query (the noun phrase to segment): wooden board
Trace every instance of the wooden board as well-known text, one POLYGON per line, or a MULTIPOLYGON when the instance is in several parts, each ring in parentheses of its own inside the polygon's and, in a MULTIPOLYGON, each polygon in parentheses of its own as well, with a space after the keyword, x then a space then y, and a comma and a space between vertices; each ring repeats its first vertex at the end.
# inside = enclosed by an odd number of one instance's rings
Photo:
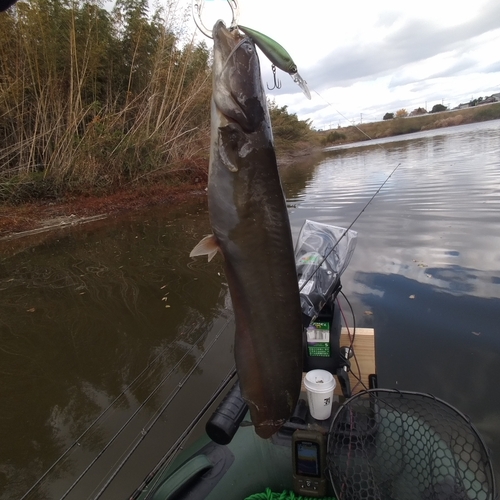
MULTIPOLYGON (((368 387, 368 376, 371 374, 376 374, 375 347, 375 337, 373 329, 365 328, 357 328, 354 340, 353 347, 359 366, 363 383, 368 387)), ((354 358, 351 358, 351 371, 349 375, 353 393, 357 393, 364 389, 352 373, 358 375, 358 369, 354 358)), ((351 343, 347 329, 344 327, 341 332, 340 346, 349 346, 351 343)), ((338 380, 335 390, 335 395, 342 395, 342 391, 338 380)), ((302 383, 302 391, 305 392, 305 388, 302 383)))
MULTIPOLYGON (((373 329, 365 328, 356 328, 356 332, 353 347, 359 366, 363 383, 368 387, 368 376, 371 374, 376 374, 375 349, 375 337, 373 329)), ((355 359, 351 358, 351 373, 349 374, 351 385, 354 394, 364 389, 361 384, 358 384, 358 380, 353 376, 352 372, 359 376, 355 359)), ((346 328, 342 328, 340 346, 349 346, 351 342, 346 328)), ((338 383, 334 393, 341 396, 342 392, 338 383)))

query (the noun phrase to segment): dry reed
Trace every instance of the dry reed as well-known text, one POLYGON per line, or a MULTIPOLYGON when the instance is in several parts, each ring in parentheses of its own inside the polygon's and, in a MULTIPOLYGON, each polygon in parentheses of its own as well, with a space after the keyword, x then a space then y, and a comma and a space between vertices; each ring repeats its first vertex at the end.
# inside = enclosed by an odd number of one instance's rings
POLYGON ((59 197, 69 193, 108 192, 125 183, 151 177, 169 179, 169 171, 178 169, 182 161, 206 153, 209 133, 210 70, 208 48, 184 39, 185 20, 172 3, 165 12, 157 11, 150 17, 142 0, 128 0, 120 2, 113 12, 108 12, 95 0, 68 3, 61 0, 32 0, 28 3, 20 2, 0 19, 0 200, 13 202, 42 197, 59 197))

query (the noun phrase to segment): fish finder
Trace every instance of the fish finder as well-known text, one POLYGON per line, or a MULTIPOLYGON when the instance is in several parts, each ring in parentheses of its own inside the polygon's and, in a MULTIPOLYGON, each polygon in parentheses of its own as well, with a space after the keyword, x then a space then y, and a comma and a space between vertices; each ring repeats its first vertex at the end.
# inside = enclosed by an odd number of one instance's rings
POLYGON ((306 430, 296 430, 293 435, 292 442, 293 478, 293 488, 295 493, 303 496, 320 497, 324 497, 326 494, 327 483, 325 474, 326 466, 326 440, 324 435, 320 431, 306 430))

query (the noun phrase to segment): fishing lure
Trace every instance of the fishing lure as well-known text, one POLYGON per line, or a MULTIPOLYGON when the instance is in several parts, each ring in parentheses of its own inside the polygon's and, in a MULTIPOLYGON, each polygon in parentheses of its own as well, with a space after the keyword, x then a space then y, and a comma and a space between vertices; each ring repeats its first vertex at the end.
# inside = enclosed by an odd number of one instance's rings
POLYGON ((298 84, 307 98, 311 100, 311 96, 306 82, 299 74, 296 65, 287 50, 277 42, 266 35, 257 31, 238 24, 238 28, 248 36, 262 51, 266 55, 273 65, 284 71, 290 75, 294 82, 298 84))
MULTIPOLYGON (((239 13, 238 0, 227 0, 232 12, 232 20, 230 25, 230 29, 234 29, 237 27, 251 39, 262 51, 269 59, 273 65, 284 71, 290 75, 294 82, 298 84, 307 98, 311 100, 311 95, 306 82, 299 74, 296 65, 290 55, 283 46, 266 35, 257 31, 238 24, 239 13)), ((202 21, 202 15, 204 4, 204 0, 192 0, 193 19, 199 30, 207 37, 212 38, 212 30, 206 28, 202 21)), ((279 88, 276 84, 276 76, 275 79, 275 85, 279 88)))

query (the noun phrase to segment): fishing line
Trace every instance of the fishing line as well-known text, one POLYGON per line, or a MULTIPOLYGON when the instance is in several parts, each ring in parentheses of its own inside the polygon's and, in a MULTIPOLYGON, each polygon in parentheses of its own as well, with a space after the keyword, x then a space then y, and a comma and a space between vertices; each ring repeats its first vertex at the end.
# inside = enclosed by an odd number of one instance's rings
MULTIPOLYGON (((156 362, 167 350, 171 346, 169 344, 151 361, 145 367, 133 380, 95 419, 76 439, 63 453, 30 488, 21 498, 20 500, 24 500, 54 469, 69 453, 76 446, 80 446, 80 442, 90 431, 104 416, 136 383, 156 362)), ((182 331, 174 341, 175 342, 181 339, 184 334, 182 331)))
MULTIPOLYGON (((166 402, 158 409, 156 417, 150 419, 150 423, 147 428, 143 429, 139 438, 124 458, 108 478, 104 485, 94 498, 94 500, 98 500, 104 493, 111 483, 133 454, 160 418, 172 401, 204 359, 211 350, 232 319, 231 316, 222 327, 189 371, 181 380, 166 402)), ((88 470, 93 462, 71 487, 71 490, 81 478, 88 470)), ((61 500, 66 497, 70 490, 69 489, 61 499, 61 500)))
POLYGON ((241 47, 245 42, 249 41, 253 44, 253 43, 249 37, 246 36, 240 40, 231 51, 224 62, 224 63, 220 71, 221 76, 223 72, 226 68, 231 58, 240 46, 241 47))
MULTIPOLYGON (((311 275, 299 288, 299 294, 306 285, 318 272, 322 265, 337 247, 340 242, 346 235, 366 209, 396 171, 402 163, 398 163, 396 166, 368 201, 352 222, 337 241, 330 251, 328 251, 311 275)), ((326 99, 314 89, 312 90, 341 116, 347 121, 350 121, 326 99)), ((370 140, 374 140, 369 135, 364 132, 361 128, 354 124, 352 125, 370 140)), ((385 152, 387 150, 379 144, 375 144, 385 152)))
MULTIPOLYGON (((341 116, 350 124, 350 120, 338 110, 337 110, 333 104, 332 104, 325 98, 321 95, 314 89, 312 90, 341 116)), ((370 140, 373 140, 370 136, 363 131, 363 130, 353 123, 352 122, 352 126, 353 126, 370 140)), ((378 146, 382 147, 379 145, 378 145, 378 146)))

